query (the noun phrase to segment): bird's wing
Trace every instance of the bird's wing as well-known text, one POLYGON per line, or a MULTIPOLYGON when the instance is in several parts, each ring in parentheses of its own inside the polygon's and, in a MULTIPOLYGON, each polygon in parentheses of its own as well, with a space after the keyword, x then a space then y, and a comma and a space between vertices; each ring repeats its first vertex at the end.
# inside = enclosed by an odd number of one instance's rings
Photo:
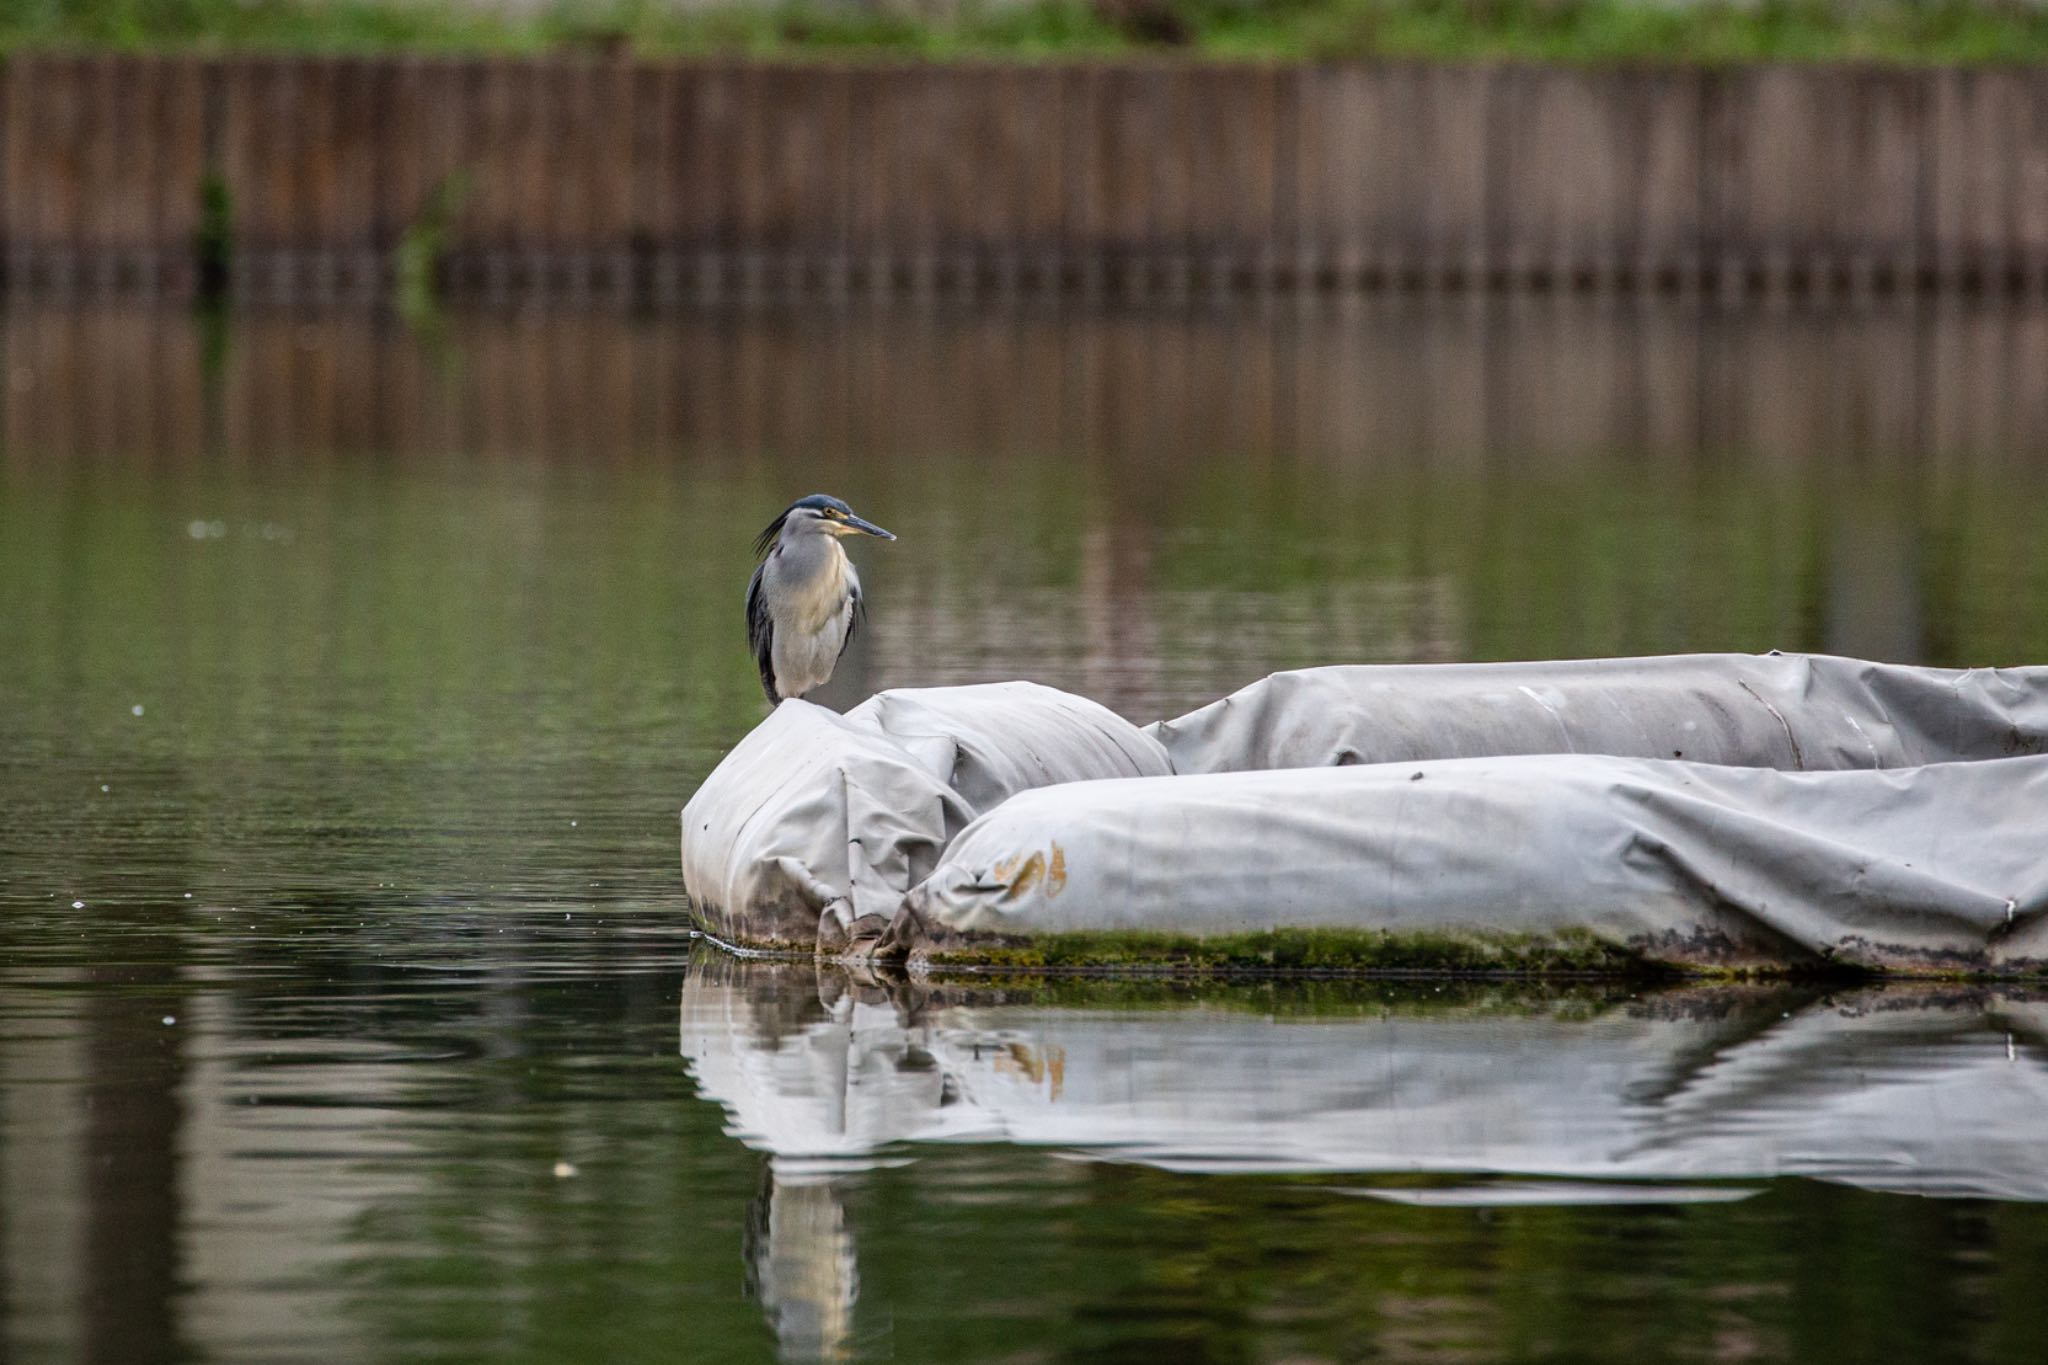
POLYGON ((757 566, 749 582, 746 599, 746 609, 749 644, 757 664, 763 688, 771 706, 778 704, 781 699, 776 689, 772 656, 773 624, 762 593, 766 561, 757 566))
POLYGON ((847 583, 850 599, 850 606, 845 634, 842 640, 838 657, 842 658, 865 620, 864 598, 858 577, 849 564, 847 575, 847 583))

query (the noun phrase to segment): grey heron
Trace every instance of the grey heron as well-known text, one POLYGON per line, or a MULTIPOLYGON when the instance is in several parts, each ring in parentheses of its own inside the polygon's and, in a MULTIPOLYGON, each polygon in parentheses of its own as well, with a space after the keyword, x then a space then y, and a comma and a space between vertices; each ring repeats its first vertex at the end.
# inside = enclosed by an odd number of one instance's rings
POLYGON ((823 687, 861 623, 864 611, 859 576, 838 540, 859 533, 894 541, 894 534, 854 514, 845 502, 829 495, 815 494, 797 500, 763 530, 754 547, 759 562, 748 585, 746 604, 749 640, 770 705, 823 687))

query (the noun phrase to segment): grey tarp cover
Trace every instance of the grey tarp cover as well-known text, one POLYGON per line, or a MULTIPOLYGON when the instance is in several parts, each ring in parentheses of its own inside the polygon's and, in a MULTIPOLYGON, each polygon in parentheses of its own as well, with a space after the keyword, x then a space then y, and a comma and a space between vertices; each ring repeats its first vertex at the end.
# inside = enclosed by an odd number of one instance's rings
POLYGON ((2048 752, 2048 668, 1947 670, 1798 654, 1746 655, 1723 654, 1524 663, 1326 667, 1274 674, 1206 707, 1152 727, 1181 773, 1258 770, 1530 753, 1592 753, 1798 770, 1893 767, 2048 752))
POLYGON ((1540 755, 1177 777, 1169 782, 1102 782, 1020 795, 970 825, 906 903, 934 928, 1011 934, 1151 929, 1206 936, 1286 928, 1545 935, 1584 932, 1661 960, 1697 964, 1835 961, 1885 968, 2016 970, 2048 966, 2048 756, 1879 771, 1803 773, 1591 755, 1540 755))
POLYGON ((808 945, 825 926, 893 915, 906 898, 932 929, 1015 933, 1107 927, 1181 933, 1312 926, 1518 934, 1582 930, 1677 961, 1813 959, 2005 969, 2042 956, 2040 919, 2048 797, 2036 763, 1911 766, 2048 749, 2048 669, 1932 670, 1802 655, 1704 655, 1534 664, 1344 667, 1280 674, 1146 733, 1088 701, 1024 683, 884 693, 845 716, 787 702, 720 763, 683 812, 683 869, 698 915, 715 931, 752 944, 808 945), (1006 804, 1014 793, 1054 785, 1177 771, 1173 783, 1073 787, 1006 804), (1474 768, 1416 768, 1443 759, 1496 753, 1546 755, 1474 768))
POLYGON ((681 813, 681 853, 685 884, 699 915, 715 930, 754 943, 810 943, 827 908, 844 924, 867 914, 892 915, 906 890, 928 873, 949 841, 976 815, 1026 788, 1098 778, 1165 775, 1171 767, 1155 739, 1091 701, 1028 682, 883 692, 843 716, 799 700, 786 701, 727 755, 681 813))

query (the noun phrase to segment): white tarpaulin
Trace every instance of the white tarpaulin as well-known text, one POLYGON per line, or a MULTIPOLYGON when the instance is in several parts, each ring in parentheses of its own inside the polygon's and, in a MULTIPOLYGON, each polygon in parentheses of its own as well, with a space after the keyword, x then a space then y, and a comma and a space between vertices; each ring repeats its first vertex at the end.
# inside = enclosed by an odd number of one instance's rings
POLYGON ((2048 752, 2048 668, 1947 670, 1877 663, 1829 656, 1720 654, 1527 663, 1326 667, 1274 674, 1206 707, 1152 727, 1180 773, 1243 771, 1534 753, 1588 753, 1796 770, 1887 768, 2048 752))
POLYGON ((969 687, 884 692, 843 716, 799 700, 786 701, 727 755, 681 813, 681 854, 685 884, 699 916, 712 930, 753 944, 811 945, 828 907, 841 927, 864 915, 892 916, 906 891, 928 874, 951 839, 980 812, 1029 787, 1091 779, 1168 774, 1170 766, 1158 742, 1095 703, 1035 684, 1017 682, 969 687))
POLYGON ((1695 965, 1835 963, 1894 968, 2009 971, 2048 967, 2048 756, 1881 771, 1802 773, 1587 755, 1544 755, 1179 777, 1167 783, 1100 782, 1020 795, 973 823, 906 903, 933 930, 1019 935, 1153 929, 1208 937, 1284 928, 1434 934, 1548 935, 1583 933, 1658 961, 1695 965))
POLYGON ((716 768, 683 811, 682 856, 686 888, 707 928, 742 943, 791 947, 869 937, 894 920, 885 951, 901 952, 942 935, 1107 930, 1216 935, 1289 928, 1589 936, 1614 947, 1675 963, 1851 963, 1931 969, 2018 970, 2047 956, 2041 923, 2048 858, 2048 669, 1939 671, 1812 656, 1707 655, 1569 663, 1328 668, 1273 676, 1215 704, 1143 732, 1091 702, 1026 683, 883 693, 842 717, 802 702, 784 703, 716 768))

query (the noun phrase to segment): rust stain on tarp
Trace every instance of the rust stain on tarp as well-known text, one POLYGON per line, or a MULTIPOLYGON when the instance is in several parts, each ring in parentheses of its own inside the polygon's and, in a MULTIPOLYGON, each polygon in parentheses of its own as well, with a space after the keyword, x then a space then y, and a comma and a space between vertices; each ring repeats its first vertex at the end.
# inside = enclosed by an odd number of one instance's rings
POLYGON ((1050 847, 1050 855, 1039 851, 998 859, 991 865, 989 877, 994 884, 1004 888, 1002 900, 1013 901, 1022 897, 1042 881, 1047 899, 1056 897, 1064 890, 1068 880, 1064 849, 1055 841, 1050 847))
POLYGON ((990 875, 996 884, 1004 888, 1001 899, 1006 902, 1017 900, 1029 892, 1046 875, 1046 860, 1044 854, 1035 851, 1027 855, 1018 855, 997 860, 991 867, 990 875))
POLYGON ((1043 878, 1045 871, 1045 860, 1042 854, 1034 852, 1019 867, 1005 899, 1018 899, 1025 895, 1043 878))

